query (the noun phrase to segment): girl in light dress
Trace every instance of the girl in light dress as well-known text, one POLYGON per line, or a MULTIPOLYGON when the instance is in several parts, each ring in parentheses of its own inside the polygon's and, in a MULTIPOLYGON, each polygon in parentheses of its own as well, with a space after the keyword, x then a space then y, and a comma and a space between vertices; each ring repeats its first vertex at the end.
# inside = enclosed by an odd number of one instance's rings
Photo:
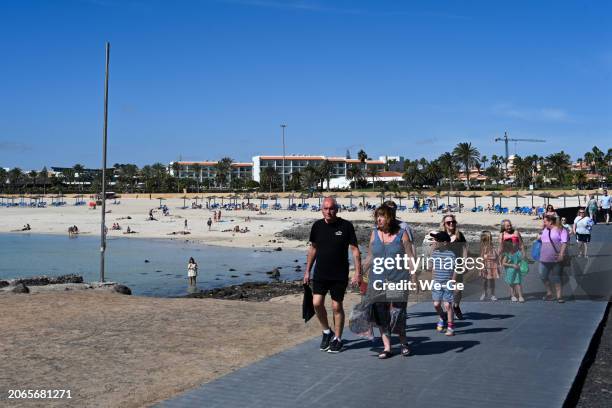
POLYGON ((499 254, 496 248, 494 248, 492 235, 490 231, 484 231, 481 233, 480 244, 480 256, 483 260, 484 268, 480 270, 480 275, 483 280, 483 292, 480 298, 481 302, 489 297, 491 301, 496 301, 497 299, 495 295, 495 284, 497 279, 499 279, 499 271, 500 259, 499 254))
POLYGON ((195 286, 196 282, 198 266, 193 257, 190 257, 187 268, 188 272, 189 285, 191 286, 195 286))

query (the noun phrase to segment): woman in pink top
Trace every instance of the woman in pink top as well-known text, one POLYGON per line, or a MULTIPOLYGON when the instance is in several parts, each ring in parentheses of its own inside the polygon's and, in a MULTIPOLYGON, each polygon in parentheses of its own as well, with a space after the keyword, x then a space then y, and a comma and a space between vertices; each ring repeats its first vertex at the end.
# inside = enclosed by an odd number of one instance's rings
POLYGON ((542 242, 540 257, 539 273, 546 289, 546 294, 543 299, 546 300, 553 300, 552 288, 554 287, 557 300, 560 304, 565 302, 562 296, 561 273, 562 269, 561 264, 566 255, 567 245, 569 241, 569 235, 566 229, 557 224, 557 216, 548 214, 544 216, 543 222, 544 228, 538 237, 542 242))

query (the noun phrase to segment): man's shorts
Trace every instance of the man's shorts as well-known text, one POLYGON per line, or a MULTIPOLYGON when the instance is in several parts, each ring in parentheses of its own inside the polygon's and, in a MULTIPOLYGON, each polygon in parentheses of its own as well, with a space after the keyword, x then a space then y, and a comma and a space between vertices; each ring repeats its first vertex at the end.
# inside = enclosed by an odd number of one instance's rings
POLYGON ((454 292, 453 290, 449 290, 446 286, 444 283, 441 289, 433 289, 432 287, 432 300, 435 302, 440 302, 453 303, 454 299, 454 292))
POLYGON ((312 288, 313 294, 316 294, 325 296, 329 290, 332 300, 339 302, 343 301, 347 286, 348 286, 348 280, 312 280, 312 288))
POLYGON ((578 234, 577 232, 576 237, 577 235, 577 241, 582 242, 590 242, 591 238, 591 234, 578 234))

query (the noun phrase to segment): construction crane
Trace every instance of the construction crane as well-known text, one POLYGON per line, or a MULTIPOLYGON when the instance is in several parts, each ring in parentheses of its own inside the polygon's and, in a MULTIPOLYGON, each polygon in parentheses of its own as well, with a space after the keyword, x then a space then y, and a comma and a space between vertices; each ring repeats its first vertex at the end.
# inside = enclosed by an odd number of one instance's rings
POLYGON ((508 143, 509 141, 516 142, 546 142, 546 140, 538 139, 525 139, 509 138, 507 132, 504 132, 504 136, 503 138, 497 137, 499 138, 495 138, 495 142, 504 141, 505 145, 505 160, 506 166, 507 168, 509 157, 509 152, 508 143))

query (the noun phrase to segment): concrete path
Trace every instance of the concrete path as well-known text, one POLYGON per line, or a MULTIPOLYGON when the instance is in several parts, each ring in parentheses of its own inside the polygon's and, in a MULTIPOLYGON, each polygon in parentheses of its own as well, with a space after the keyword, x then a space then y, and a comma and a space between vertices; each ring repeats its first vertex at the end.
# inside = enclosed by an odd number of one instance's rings
MULTIPOLYGON (((264 408, 313 407, 481 407, 560 407, 564 404, 593 336, 605 313, 607 301, 589 299, 581 288, 582 276, 567 284, 580 295, 564 304, 541 301, 542 285, 538 280, 535 263, 525 282, 527 303, 521 304, 508 301, 503 281, 498 282, 498 292, 507 298, 494 303, 475 301, 479 293, 478 285, 468 288, 463 306, 466 320, 456 323, 456 336, 449 338, 435 331, 436 316, 430 302, 422 302, 409 309, 407 332, 414 354, 408 358, 397 355, 387 360, 376 359, 382 345, 379 340, 373 342, 357 338, 350 333, 345 334, 346 350, 336 355, 318 351, 319 338, 314 339, 213 381, 160 404, 161 407, 260 407, 264 408)), ((596 228, 597 241, 602 245, 597 251, 600 258, 587 268, 578 266, 583 276, 591 271, 612 272, 607 256, 612 238, 612 226, 596 228)))

